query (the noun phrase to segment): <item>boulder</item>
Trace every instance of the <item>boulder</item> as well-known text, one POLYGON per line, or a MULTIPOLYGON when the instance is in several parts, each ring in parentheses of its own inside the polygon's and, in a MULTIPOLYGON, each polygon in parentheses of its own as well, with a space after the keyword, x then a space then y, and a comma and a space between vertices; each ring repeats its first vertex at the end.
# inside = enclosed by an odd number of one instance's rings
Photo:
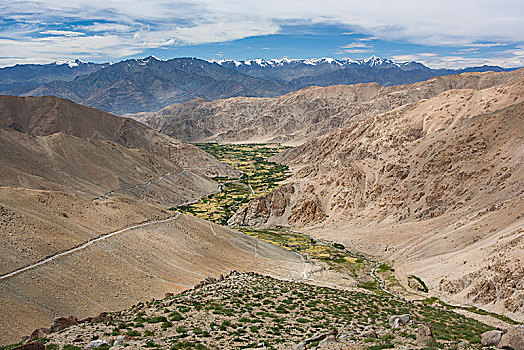
POLYGON ((301 342, 293 346, 292 350, 306 350, 306 344, 305 342, 301 342))
POLYGON ((481 336, 481 345, 484 347, 494 346, 496 347, 499 343, 504 332, 499 330, 491 330, 493 331, 488 331, 483 333, 481 336))
POLYGON ((126 340, 126 337, 124 335, 120 335, 120 337, 119 335, 113 344, 113 346, 119 346, 125 344, 126 340))
POLYGON ((373 330, 369 330, 362 332, 359 336, 359 337, 366 338, 378 338, 378 337, 377 333, 373 330))
POLYGON ((330 335, 320 341, 318 346, 321 347, 331 344, 333 344, 337 342, 336 337, 336 335, 330 335))
POLYGON ((16 347, 15 347, 10 350, 45 350, 45 348, 44 344, 37 342, 32 342, 16 347))
POLYGON ((409 314, 405 314, 403 315, 394 315, 389 318, 389 325, 393 328, 398 328, 401 326, 408 324, 410 320, 410 316, 409 314))
POLYGON ((59 317, 54 319, 53 323, 50 327, 50 331, 52 332, 56 332, 76 324, 78 323, 78 319, 77 318, 73 316, 68 316, 70 317, 59 317))
POLYGON ((103 345, 109 345, 107 341, 105 340, 97 339, 99 340, 95 340, 88 344, 87 349, 93 349, 98 348, 103 345))
POLYGON ((39 329, 35 329, 31 334, 29 338, 31 339, 40 338, 45 336, 51 333, 50 329, 46 328, 37 328, 39 329))
POLYGON ((524 326, 517 326, 509 331, 501 337, 500 341, 498 344, 498 348, 503 349, 520 350, 524 350, 524 326))
POLYGON ((421 324, 418 329, 416 341, 418 345, 426 347, 431 345, 435 343, 435 340, 432 333, 431 328, 427 325, 421 324))

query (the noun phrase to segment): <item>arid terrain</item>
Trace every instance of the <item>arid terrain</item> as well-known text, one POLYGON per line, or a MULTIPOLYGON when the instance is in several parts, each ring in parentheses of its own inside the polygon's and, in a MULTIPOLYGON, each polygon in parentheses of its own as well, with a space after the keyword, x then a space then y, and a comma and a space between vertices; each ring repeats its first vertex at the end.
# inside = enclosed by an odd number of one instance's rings
POLYGON ((376 83, 322 87, 311 87, 274 98, 258 98, 238 97, 208 102, 202 99, 198 99, 182 104, 175 104, 164 108, 157 112, 129 115, 164 133, 188 142, 278 142, 286 144, 300 144, 313 137, 322 135, 348 125, 353 122, 368 118, 376 114, 436 96, 445 91, 455 89, 481 90, 501 84, 522 79, 524 70, 504 73, 486 72, 444 76, 413 84, 383 87, 376 83))
POLYGON ((239 176, 240 172, 193 146, 185 144, 157 132, 135 121, 118 117, 53 97, 25 98, 4 96, 0 100, 1 123, 0 174, 1 294, 2 314, 0 318, 2 342, 14 342, 34 329, 47 324, 56 316, 73 315, 89 316, 99 312, 127 307, 138 300, 162 296, 165 292, 185 289, 209 274, 217 274, 233 268, 241 270, 248 268, 288 276, 302 273, 302 263, 297 255, 239 233, 183 216, 166 208, 199 199, 219 190, 219 185, 208 176, 239 176), (83 248, 83 244, 103 235, 136 225, 140 226, 83 248), (76 248, 82 249, 46 262, 45 258, 76 248), (31 269, 23 270, 33 264, 40 264, 31 269), (281 266, 292 267, 283 272, 281 266))
POLYGON ((58 348, 76 349, 100 338, 113 343, 121 335, 129 347, 213 348, 258 347, 287 348, 304 340, 310 349, 329 337, 332 349, 437 346, 456 347, 462 342, 478 347, 481 333, 496 327, 509 330, 511 324, 524 321, 524 200, 524 118, 524 70, 500 73, 472 73, 443 77, 411 85, 383 87, 376 84, 309 88, 272 99, 238 98, 208 102, 198 100, 133 117, 155 128, 54 97, 0 97, 0 263, 1 343, 15 343, 38 328, 49 326, 55 317, 74 316, 81 319, 110 311, 109 316, 87 321, 58 332, 37 331, 32 338, 58 348), (410 313, 411 323, 397 330, 386 321, 394 313, 410 313), (258 274, 231 274, 217 282, 210 279, 188 291, 201 280, 233 270, 258 274), (161 132, 189 141, 234 141, 234 146, 213 143, 189 145, 161 132), (300 146, 238 144, 247 141, 277 141, 300 146), (222 295, 238 296, 243 302, 237 321, 233 302, 222 295), (350 311, 341 306, 345 299, 357 301, 350 311), (249 298, 259 292, 264 295, 262 304, 249 298), (420 340, 427 326, 435 335, 420 340))
POLYGON ((421 302, 415 304, 361 291, 346 291, 287 281, 283 281, 253 273, 232 272, 217 279, 209 279, 200 287, 185 291, 178 295, 167 295, 164 299, 147 301, 122 311, 101 317, 96 321, 88 320, 42 338, 48 346, 75 346, 80 349, 98 341, 103 346, 125 347, 131 349, 156 348, 184 349, 188 348, 203 349, 267 348, 278 349, 308 348, 337 349, 378 349, 391 348, 418 349, 425 347, 452 347, 461 344, 470 348, 480 348, 481 334, 492 328, 441 307, 433 307, 421 302), (430 327, 432 331, 425 337, 423 331, 430 327), (395 324, 396 317, 404 320, 395 324))
POLYGON ((451 301, 478 306, 522 320, 524 316, 523 275, 524 175, 522 166, 524 159, 523 79, 510 82, 478 90, 466 88, 448 90, 431 98, 408 104, 360 121, 286 151, 272 159, 290 166, 294 173, 286 185, 251 201, 230 220, 232 224, 265 227, 286 226, 299 227, 310 235, 341 242, 351 249, 392 261, 398 279, 408 286, 408 277, 413 275, 423 280, 429 288, 429 294, 451 301))

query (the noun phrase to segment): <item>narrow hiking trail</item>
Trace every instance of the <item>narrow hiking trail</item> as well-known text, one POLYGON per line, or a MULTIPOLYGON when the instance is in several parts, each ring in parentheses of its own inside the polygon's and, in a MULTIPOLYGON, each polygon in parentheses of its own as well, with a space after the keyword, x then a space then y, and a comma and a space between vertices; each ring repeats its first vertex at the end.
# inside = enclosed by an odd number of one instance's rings
POLYGON ((151 221, 140 224, 134 225, 123 229, 99 236, 88 241, 80 245, 62 252, 53 255, 28 266, 18 269, 6 274, 0 276, 0 280, 6 279, 17 275, 21 273, 63 257, 85 249, 95 243, 132 230, 145 227, 162 223, 170 222, 176 220, 180 216, 180 212, 176 212, 175 216, 167 219, 151 221))

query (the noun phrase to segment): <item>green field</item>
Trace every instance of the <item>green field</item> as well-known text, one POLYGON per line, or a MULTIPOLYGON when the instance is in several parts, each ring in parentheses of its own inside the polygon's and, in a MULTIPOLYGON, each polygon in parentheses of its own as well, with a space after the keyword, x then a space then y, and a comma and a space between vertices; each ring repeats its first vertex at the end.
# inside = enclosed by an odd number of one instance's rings
POLYGON ((253 197, 263 194, 278 186, 279 182, 283 181, 291 175, 287 166, 267 161, 266 159, 288 148, 277 144, 253 144, 239 145, 208 143, 194 144, 226 164, 230 164, 244 173, 239 179, 229 178, 215 178, 216 181, 222 184, 222 192, 201 200, 197 203, 176 208, 176 209, 219 224, 225 225, 231 216, 253 197))

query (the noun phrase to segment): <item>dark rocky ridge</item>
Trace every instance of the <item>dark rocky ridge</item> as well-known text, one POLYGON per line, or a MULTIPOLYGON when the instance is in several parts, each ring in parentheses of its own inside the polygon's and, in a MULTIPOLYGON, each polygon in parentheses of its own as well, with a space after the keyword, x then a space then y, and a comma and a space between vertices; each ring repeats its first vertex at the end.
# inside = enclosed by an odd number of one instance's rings
POLYGON ((152 57, 122 61, 115 64, 96 65, 84 63, 76 63, 78 67, 71 68, 67 65, 23 65, 0 69, 0 93, 28 96, 54 95, 109 112, 119 114, 155 111, 174 103, 186 102, 196 98, 202 98, 208 101, 238 96, 272 97, 313 85, 326 86, 337 84, 349 84, 369 82, 376 82, 384 86, 399 84, 406 84, 429 79, 436 76, 486 70, 503 71, 502 67, 476 67, 459 70, 433 70, 419 63, 397 64, 390 61, 376 58, 366 64, 352 64, 342 65, 333 60, 320 61, 313 65, 302 62, 285 63, 277 66, 267 65, 241 65, 211 62, 194 58, 178 58, 162 61, 152 57), (55 72, 58 68, 66 71, 55 72))

